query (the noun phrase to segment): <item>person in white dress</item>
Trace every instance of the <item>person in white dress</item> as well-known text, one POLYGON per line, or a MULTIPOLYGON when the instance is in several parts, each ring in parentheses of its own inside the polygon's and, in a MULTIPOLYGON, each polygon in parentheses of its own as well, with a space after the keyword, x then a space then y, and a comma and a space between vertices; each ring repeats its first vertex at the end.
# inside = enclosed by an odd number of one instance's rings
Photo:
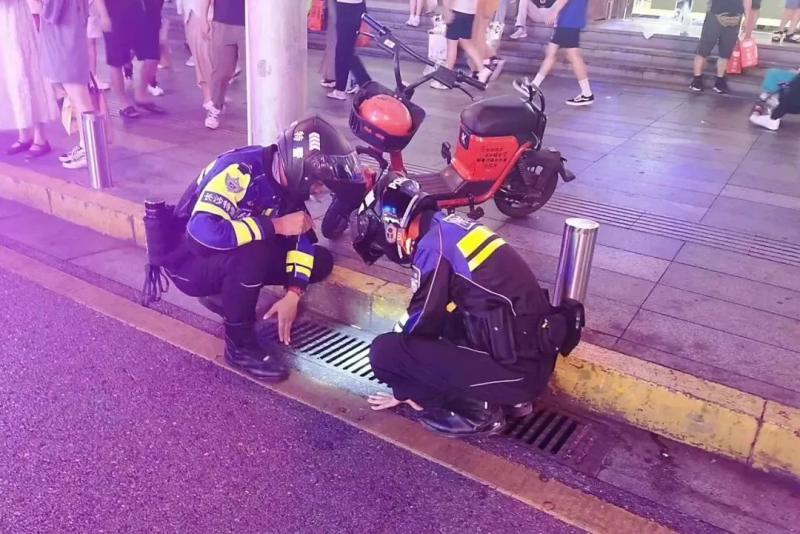
POLYGON ((8 155, 24 154, 26 158, 36 158, 49 153, 51 149, 45 133, 45 123, 55 120, 59 115, 51 85, 44 80, 40 70, 38 46, 38 38, 33 16, 26 0, 0 0, 0 32, 2 43, 0 47, 0 130, 18 130, 18 139, 6 151, 8 155))

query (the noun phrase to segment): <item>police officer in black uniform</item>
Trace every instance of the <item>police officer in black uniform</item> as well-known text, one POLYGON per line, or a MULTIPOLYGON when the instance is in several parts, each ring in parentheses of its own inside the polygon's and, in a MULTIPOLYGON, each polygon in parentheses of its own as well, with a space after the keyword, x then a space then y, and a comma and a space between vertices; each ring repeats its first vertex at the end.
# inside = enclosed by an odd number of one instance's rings
POLYGON ((378 394, 368 398, 374 410, 389 408, 404 402, 424 412, 421 421, 429 429, 451 436, 463 436, 495 433, 501 429, 508 409, 530 402, 544 390, 554 368, 555 360, 566 335, 565 319, 550 306, 547 295, 522 257, 499 236, 486 227, 453 214, 446 215, 438 211, 435 201, 421 192, 417 183, 403 176, 390 177, 376 188, 359 212, 353 246, 369 264, 385 253, 394 262, 412 267, 414 293, 406 313, 393 332, 378 336, 371 346, 370 359, 375 375, 392 388, 393 396, 378 394))
POLYGON ((299 301, 308 284, 323 280, 332 271, 333 259, 329 251, 318 245, 305 204, 314 184, 358 180, 357 158, 349 142, 322 118, 313 117, 295 123, 282 134, 276 145, 244 147, 224 153, 209 164, 186 190, 175 210, 176 218, 185 222, 185 235, 177 250, 171 253, 164 267, 168 276, 182 292, 195 297, 221 296, 221 308, 216 310, 225 318, 225 358, 231 364, 262 380, 279 381, 288 377, 288 367, 279 354, 267 354, 258 344, 254 329, 256 305, 261 287, 265 285, 283 285, 286 289, 286 294, 273 305, 264 318, 277 317, 280 341, 288 344, 299 301))

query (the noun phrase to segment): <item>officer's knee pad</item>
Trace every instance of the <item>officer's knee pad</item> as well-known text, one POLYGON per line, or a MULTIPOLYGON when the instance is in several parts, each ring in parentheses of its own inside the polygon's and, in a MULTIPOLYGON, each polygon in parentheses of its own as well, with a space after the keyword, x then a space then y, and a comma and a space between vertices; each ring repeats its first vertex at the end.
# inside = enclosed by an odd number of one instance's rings
POLYGON ((369 354, 370 364, 373 369, 380 369, 390 367, 393 360, 397 361, 397 354, 400 349, 401 334, 389 332, 377 336, 372 342, 369 354))
POLYGON ((330 275, 332 271, 334 263, 333 254, 326 248, 315 244, 314 249, 314 266, 310 280, 311 284, 322 281, 330 275))

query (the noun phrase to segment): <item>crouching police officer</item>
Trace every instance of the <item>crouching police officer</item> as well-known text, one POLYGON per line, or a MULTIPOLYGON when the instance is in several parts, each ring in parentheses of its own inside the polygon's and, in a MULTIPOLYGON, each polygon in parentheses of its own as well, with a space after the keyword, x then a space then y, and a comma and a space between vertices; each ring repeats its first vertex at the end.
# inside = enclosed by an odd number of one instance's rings
POLYGON ((424 412, 421 421, 427 428, 451 436, 466 436, 499 432, 511 407, 528 404, 546 388, 559 351, 566 354, 577 342, 578 331, 567 341, 568 320, 581 327, 583 318, 563 313, 549 304, 547 296, 528 265, 512 247, 486 227, 454 215, 438 212, 435 200, 421 192, 416 182, 404 177, 390 178, 374 190, 376 199, 371 207, 364 205, 359 214, 354 247, 369 264, 385 253, 392 261, 413 267, 413 293, 407 312, 393 332, 378 336, 371 345, 370 360, 375 375, 392 388, 393 396, 377 394, 368 398, 374 409, 390 408, 404 402, 424 412))
POLYGON ((311 219, 305 207, 313 185, 338 180, 352 180, 356 169, 357 158, 350 144, 329 124, 320 118, 314 117, 292 124, 281 136, 276 145, 243 147, 224 153, 208 165, 184 193, 175 210, 176 217, 186 222, 185 235, 177 249, 170 254, 164 266, 168 276, 182 292, 195 297, 206 297, 221 294, 221 309, 216 310, 225 318, 225 358, 231 364, 262 380, 279 381, 288 377, 288 367, 279 354, 267 354, 258 344, 254 329, 256 306, 261 287, 265 285, 283 285, 286 289, 285 295, 274 304, 264 318, 277 317, 280 341, 288 345, 299 302, 308 284, 323 280, 332 271, 333 259, 329 251, 317 245, 311 219))

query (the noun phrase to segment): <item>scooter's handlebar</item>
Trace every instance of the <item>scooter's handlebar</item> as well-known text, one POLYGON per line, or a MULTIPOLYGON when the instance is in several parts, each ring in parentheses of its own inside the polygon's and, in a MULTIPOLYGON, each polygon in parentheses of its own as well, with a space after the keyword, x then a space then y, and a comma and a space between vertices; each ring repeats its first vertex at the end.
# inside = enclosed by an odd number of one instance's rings
POLYGON ((461 86, 465 84, 482 91, 486 89, 486 85, 466 74, 435 63, 427 57, 416 52, 396 37, 390 28, 368 14, 364 14, 361 19, 376 32, 371 36, 379 47, 393 56, 395 61, 394 67, 398 93, 402 93, 410 98, 416 88, 431 80, 435 80, 450 88, 456 88, 466 92, 461 86), (413 59, 435 69, 410 84, 404 85, 400 71, 400 54, 402 50, 413 59))

